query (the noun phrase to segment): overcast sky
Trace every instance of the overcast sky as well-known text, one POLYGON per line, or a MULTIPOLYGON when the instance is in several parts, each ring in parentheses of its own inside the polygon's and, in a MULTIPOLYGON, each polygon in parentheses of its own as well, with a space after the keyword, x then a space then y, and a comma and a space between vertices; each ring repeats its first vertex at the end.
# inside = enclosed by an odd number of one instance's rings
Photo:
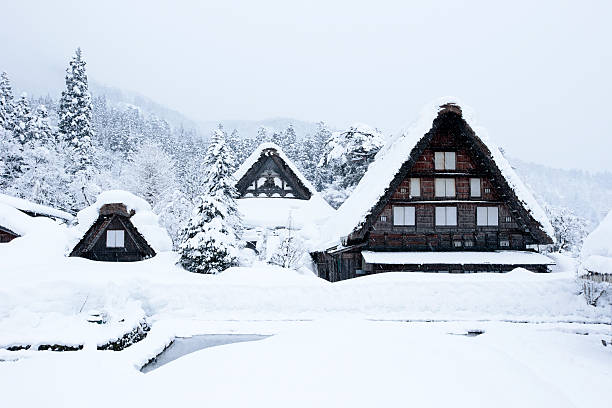
POLYGON ((338 127, 361 121, 393 134, 416 118, 421 106, 441 96, 454 95, 472 107, 492 138, 513 156, 557 167, 612 171, 612 113, 610 107, 612 103, 612 1, 520 1, 508 2, 478 1, 393 2, 377 1, 269 1, 220 2, 192 1, 27 1, 1 0, 0 69, 8 71, 16 88, 38 93, 57 92, 63 85, 63 71, 76 46, 82 47, 90 78, 105 84, 141 93, 196 120, 259 119, 282 116, 314 121, 325 120, 338 127))

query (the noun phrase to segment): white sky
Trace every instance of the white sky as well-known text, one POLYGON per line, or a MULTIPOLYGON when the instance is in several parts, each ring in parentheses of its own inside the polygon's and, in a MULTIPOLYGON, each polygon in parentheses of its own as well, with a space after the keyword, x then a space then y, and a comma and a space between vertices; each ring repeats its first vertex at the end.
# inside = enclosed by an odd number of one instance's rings
POLYGON ((30 1, 0 0, 0 68, 8 71, 17 89, 56 94, 63 85, 63 71, 76 46, 82 46, 90 78, 109 85, 141 93, 196 120, 259 119, 282 116, 314 121, 325 120, 338 127, 360 121, 393 133, 416 118, 423 104, 444 95, 455 95, 475 109, 479 122, 487 128, 491 137, 515 157, 559 167, 612 170, 610 155, 612 74, 612 1, 523 1, 507 2, 477 1, 396 2, 378 1, 272 1, 215 2, 179 1, 30 1))

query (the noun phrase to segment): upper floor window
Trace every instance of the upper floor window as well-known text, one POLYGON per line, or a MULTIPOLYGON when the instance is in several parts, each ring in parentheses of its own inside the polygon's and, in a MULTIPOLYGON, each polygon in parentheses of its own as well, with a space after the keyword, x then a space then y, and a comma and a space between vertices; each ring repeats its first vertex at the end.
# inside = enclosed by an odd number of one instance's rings
POLYGON ((410 181, 410 196, 413 197, 420 197, 421 195, 420 182, 420 178, 411 178, 410 181))
POLYGON ((481 182, 480 178, 471 178, 470 181, 470 196, 473 197, 480 197, 481 195, 481 182))
POLYGON ((434 152, 435 170, 456 170, 456 152, 434 152))
POLYGON ((415 207, 409 206, 393 206, 393 225, 398 226, 415 226, 415 207))
POLYGON ((106 246, 110 248, 120 248, 124 247, 124 231, 122 230, 107 230, 106 239, 106 246))
POLYGON ((498 226, 498 207, 477 207, 477 226, 498 226))
POLYGON ((435 178, 435 197, 455 197, 455 178, 435 178))
POLYGON ((457 226, 457 207, 435 207, 435 226, 457 226))

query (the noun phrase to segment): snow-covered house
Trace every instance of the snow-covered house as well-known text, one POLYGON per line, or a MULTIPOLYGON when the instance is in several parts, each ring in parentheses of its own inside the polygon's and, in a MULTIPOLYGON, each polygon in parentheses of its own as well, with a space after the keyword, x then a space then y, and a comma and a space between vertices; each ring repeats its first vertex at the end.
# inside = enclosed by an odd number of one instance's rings
POLYGON ((75 217, 71 214, 61 210, 29 201, 21 198, 11 196, 4 194, 0 194, 0 203, 10 206, 32 217, 46 217, 62 222, 71 222, 75 217))
POLYGON ((152 212, 151 207, 146 201, 128 192, 116 190, 101 193, 94 204, 80 211, 77 215, 78 223, 73 232, 78 241, 69 255, 100 261, 126 262, 143 260, 155 256, 157 251, 169 251, 172 247, 171 240, 165 229, 158 224, 158 217, 152 212))
POLYGON ((584 277, 599 282, 603 281, 612 283, 612 211, 610 211, 595 230, 594 230, 585 238, 581 253, 581 263, 580 274, 584 277))
POLYGON ((293 162, 286 156, 278 145, 271 143, 263 143, 244 161, 234 174, 239 195, 238 208, 243 220, 244 227, 243 239, 249 247, 257 251, 266 259, 270 257, 289 231, 294 232, 301 241, 314 242, 318 239, 318 226, 323 219, 330 216, 334 211, 320 195, 293 162))
POLYGON ((470 115, 452 100, 446 99, 425 109, 416 124, 389 142, 378 154, 353 192, 326 226, 323 233, 324 239, 313 254, 320 276, 333 281, 374 273, 389 271, 466 272, 489 271, 508 271, 518 266, 535 271, 545 271, 552 262, 549 258, 532 250, 536 245, 552 243, 553 229, 544 212, 501 153, 486 137, 483 130, 475 127, 470 115))
POLYGON ((18 237, 23 235, 24 231, 28 230, 27 226, 32 223, 28 220, 32 217, 46 217, 62 223, 71 221, 74 217, 68 213, 54 208, 31 202, 27 200, 11 196, 4 194, 0 194, 0 204, 1 208, 0 221, 0 243, 4 243, 9 242, 18 237))

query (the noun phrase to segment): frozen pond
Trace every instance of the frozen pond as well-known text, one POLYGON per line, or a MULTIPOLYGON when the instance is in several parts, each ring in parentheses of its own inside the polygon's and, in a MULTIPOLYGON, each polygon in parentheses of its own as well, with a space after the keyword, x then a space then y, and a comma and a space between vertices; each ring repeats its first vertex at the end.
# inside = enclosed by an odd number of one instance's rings
POLYGON ((161 353, 153 360, 142 367, 141 372, 146 373, 183 356, 205 348, 234 343, 260 340, 269 337, 268 335, 246 334, 207 334, 205 335, 198 335, 186 338, 175 338, 172 344, 161 353))

